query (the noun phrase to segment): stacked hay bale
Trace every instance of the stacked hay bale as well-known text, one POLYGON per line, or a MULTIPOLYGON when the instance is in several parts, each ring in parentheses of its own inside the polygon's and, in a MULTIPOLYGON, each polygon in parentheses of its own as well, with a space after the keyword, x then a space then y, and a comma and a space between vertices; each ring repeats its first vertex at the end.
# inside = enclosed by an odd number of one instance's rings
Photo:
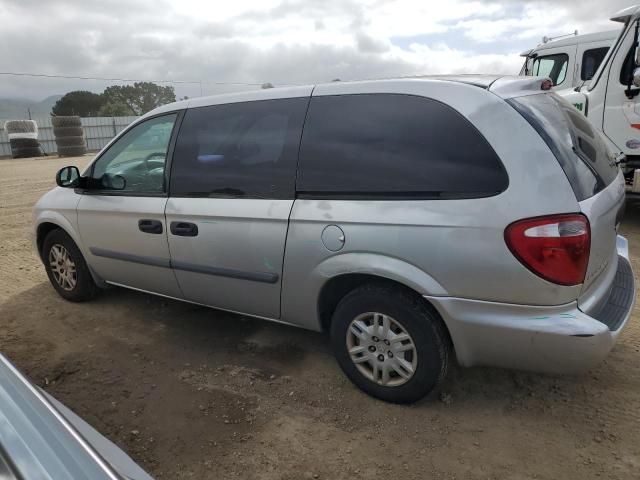
POLYGON ((58 156, 78 156, 86 153, 86 143, 80 117, 76 116, 53 116, 52 121, 54 136, 57 147, 58 156))
POLYGON ((36 122, 32 120, 11 120, 6 122, 4 126, 9 140, 13 158, 21 158, 38 157, 43 155, 38 139, 38 130, 36 122))

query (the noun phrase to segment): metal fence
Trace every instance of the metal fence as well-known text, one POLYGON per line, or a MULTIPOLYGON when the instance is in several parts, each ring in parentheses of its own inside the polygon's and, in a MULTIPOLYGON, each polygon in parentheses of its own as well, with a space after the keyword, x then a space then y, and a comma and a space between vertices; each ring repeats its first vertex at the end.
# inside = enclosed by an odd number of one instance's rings
MULTIPOLYGON (((83 129, 88 150, 96 151, 102 148, 115 136, 138 117, 134 116, 128 116, 124 117, 91 117, 81 118, 83 129)), ((57 148, 54 138, 51 117, 34 118, 38 126, 38 138, 44 152, 48 154, 57 153, 57 148)), ((11 156, 11 148, 3 122, 0 131, 0 157, 5 156, 11 156)))

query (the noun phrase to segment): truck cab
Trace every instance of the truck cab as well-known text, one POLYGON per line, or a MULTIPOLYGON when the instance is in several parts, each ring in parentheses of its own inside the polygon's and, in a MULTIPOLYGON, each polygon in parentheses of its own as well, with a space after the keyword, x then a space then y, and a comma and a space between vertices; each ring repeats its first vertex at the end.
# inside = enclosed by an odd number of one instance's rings
POLYGON ((565 38, 551 39, 544 37, 542 43, 535 48, 521 53, 525 60, 519 75, 545 76, 550 78, 557 90, 574 88, 592 79, 599 66, 618 35, 619 30, 612 30, 603 32, 579 35, 572 35, 565 38))
POLYGON ((612 158, 619 162, 625 161, 625 174, 628 178, 633 175, 634 170, 640 168, 640 77, 640 59, 638 53, 638 35, 640 19, 640 4, 622 10, 611 17, 612 21, 622 25, 596 70, 590 75, 593 63, 598 60, 595 55, 598 42, 606 39, 607 35, 590 37, 593 42, 584 42, 584 36, 546 43, 529 52, 524 52, 527 59, 520 74, 547 76, 552 80, 556 93, 566 99, 588 118, 595 127, 603 133, 612 152, 612 158), (578 38, 578 43, 571 45, 578 38))

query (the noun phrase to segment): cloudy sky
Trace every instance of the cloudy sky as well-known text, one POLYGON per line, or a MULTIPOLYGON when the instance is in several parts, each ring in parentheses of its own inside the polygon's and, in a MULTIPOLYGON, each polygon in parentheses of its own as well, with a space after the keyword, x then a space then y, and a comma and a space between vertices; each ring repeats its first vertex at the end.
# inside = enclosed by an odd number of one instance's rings
MULTIPOLYGON (((517 73, 522 62, 518 53, 539 43, 542 37, 565 34, 577 30, 584 33, 617 28, 608 18, 614 12, 631 4, 631 0, 582 0, 578 9, 574 0, 482 0, 476 1, 454 0, 263 0, 257 1, 217 0, 0 0, 0 71, 111 78, 202 81, 202 93, 207 94, 256 87, 248 84, 301 84, 329 81, 335 78, 346 80, 420 74, 451 73, 517 73)), ((77 80, 0 76, 0 97, 21 97, 37 99, 75 89, 84 89, 99 92, 115 81, 77 80)), ((201 91, 199 83, 175 84, 177 95, 199 96, 201 91)))

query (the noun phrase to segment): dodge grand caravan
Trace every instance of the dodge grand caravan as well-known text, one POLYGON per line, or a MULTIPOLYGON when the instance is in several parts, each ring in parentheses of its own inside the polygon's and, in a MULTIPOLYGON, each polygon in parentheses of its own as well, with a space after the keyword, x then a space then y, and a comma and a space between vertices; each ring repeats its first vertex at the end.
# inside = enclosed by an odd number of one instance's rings
POLYGON ((54 289, 68 301, 85 301, 110 284, 329 333, 341 369, 361 390, 387 401, 411 403, 432 390, 445 375, 453 354, 462 366, 484 365, 554 372, 580 372, 606 356, 630 316, 636 292, 625 238, 616 235, 624 204, 624 178, 597 131, 570 105, 549 91, 549 79, 466 76, 343 83, 242 93, 187 100, 160 107, 137 120, 99 153, 82 175, 76 167, 64 167, 56 176, 57 185, 35 207, 36 245, 54 289))

